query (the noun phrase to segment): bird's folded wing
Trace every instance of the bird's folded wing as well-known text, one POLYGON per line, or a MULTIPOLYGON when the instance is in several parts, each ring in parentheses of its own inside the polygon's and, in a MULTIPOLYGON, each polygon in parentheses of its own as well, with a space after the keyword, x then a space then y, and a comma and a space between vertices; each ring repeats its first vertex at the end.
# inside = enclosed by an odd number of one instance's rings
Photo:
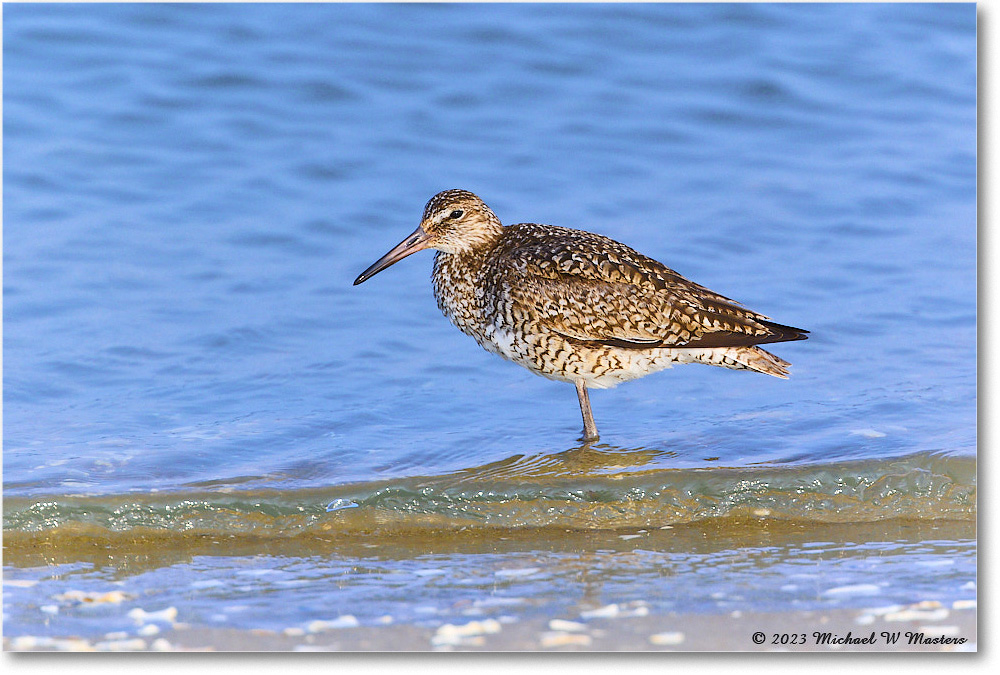
POLYGON ((574 237, 572 245, 544 240, 521 246, 503 257, 500 263, 503 269, 495 278, 506 287, 497 295, 510 305, 497 310, 510 313, 514 319, 533 320, 573 341, 639 349, 653 347, 722 347, 751 345, 796 338, 781 337, 780 326, 726 298, 686 279, 669 268, 618 243, 597 235, 574 237))

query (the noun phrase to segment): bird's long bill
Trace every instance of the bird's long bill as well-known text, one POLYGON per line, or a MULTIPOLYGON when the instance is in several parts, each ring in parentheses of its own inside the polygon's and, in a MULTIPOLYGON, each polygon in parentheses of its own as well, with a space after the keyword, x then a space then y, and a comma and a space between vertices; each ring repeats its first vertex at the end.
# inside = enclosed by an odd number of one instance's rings
POLYGON ((352 285, 358 285, 388 267, 411 254, 428 247, 429 243, 429 236, 419 225, 415 231, 364 271, 358 276, 352 285))

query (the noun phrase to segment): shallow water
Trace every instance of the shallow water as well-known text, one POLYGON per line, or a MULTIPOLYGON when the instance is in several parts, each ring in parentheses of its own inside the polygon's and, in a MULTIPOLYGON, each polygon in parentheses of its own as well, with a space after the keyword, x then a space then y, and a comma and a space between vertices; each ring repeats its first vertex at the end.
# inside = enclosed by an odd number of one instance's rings
MULTIPOLYGON (((13 5, 4 7, 4 519, 7 573, 40 579, 5 601, 7 636, 35 630, 43 619, 52 634, 108 631, 109 616, 37 613, 66 585, 132 584, 137 605, 158 585, 291 568, 320 604, 386 592, 377 612, 416 622, 410 610, 442 594, 459 602, 462 576, 448 572, 446 589, 427 582, 392 597, 388 580, 434 556, 443 531, 554 528, 570 541, 554 555, 536 537, 517 550, 471 551, 438 563, 484 569, 479 590, 493 569, 568 569, 624 533, 729 520, 847 527, 813 569, 825 587, 872 584, 873 568, 838 564, 839 556, 889 556, 898 567, 877 581, 884 600, 963 599, 975 594, 976 436, 976 15, 970 5, 260 5, 13 5), (538 221, 606 233, 770 317, 811 330, 809 341, 772 346, 794 365, 790 381, 700 366, 681 367, 591 395, 602 443, 581 447, 575 392, 488 355, 439 316, 430 291, 430 254, 416 255, 354 289, 353 277, 413 229, 429 196, 452 186, 480 193, 505 222, 538 221), (83 556, 80 536, 147 536, 266 537, 259 553, 168 561, 130 576, 106 559, 72 562, 48 572, 27 554, 31 540, 83 556), (325 532, 341 536, 417 532, 405 555, 383 559, 318 551, 268 555, 281 537, 313 537, 325 532), (376 571, 331 591, 325 569, 360 562, 376 571), (948 521, 953 539, 922 545, 933 524, 948 521), (892 535, 899 521, 920 524, 903 545, 892 535), (606 530, 599 545, 578 533, 606 530), (950 575, 935 587, 939 562, 950 575)), ((243 618, 211 607, 243 595, 226 584, 210 592, 151 597, 177 606, 182 620, 250 627, 279 611, 286 626, 316 618, 318 608, 277 585, 256 596, 243 618)), ((742 597, 743 608, 784 609, 806 605, 814 590, 742 592, 751 582, 729 563, 717 568, 703 593, 742 597)), ((668 596, 679 585, 702 584, 698 561, 667 581, 654 574, 612 586, 600 603, 668 596)), ((778 576, 811 557, 784 534, 773 554, 757 541, 738 542, 739 555, 761 556, 778 576)), ((517 590, 530 606, 554 608, 541 582, 517 590)), ((723 611, 703 598, 679 596, 672 611, 723 611)), ((680 556, 693 536, 670 546, 680 556)))
MULTIPOLYGON (((11 626, 21 635, 86 635, 95 631, 133 633, 143 624, 128 612, 180 608, 183 623, 264 630, 307 629, 316 620, 358 625, 413 624, 430 627, 491 618, 505 623, 540 617, 585 621, 600 617, 656 616, 671 613, 725 613, 755 609, 819 611, 841 608, 886 608, 919 601, 944 606, 976 600, 975 583, 968 577, 976 559, 975 524, 901 521, 831 525, 719 519, 708 526, 677 525, 667 529, 571 531, 550 528, 404 532, 371 536, 335 532, 276 540, 182 535, 168 538, 138 535, 132 540, 103 536, 94 529, 60 541, 61 552, 14 535, 8 547, 21 563, 5 575, 14 584, 5 589, 11 626), (120 594, 102 602, 102 594, 120 594)), ((166 628, 172 622, 161 619, 146 622, 166 628)))

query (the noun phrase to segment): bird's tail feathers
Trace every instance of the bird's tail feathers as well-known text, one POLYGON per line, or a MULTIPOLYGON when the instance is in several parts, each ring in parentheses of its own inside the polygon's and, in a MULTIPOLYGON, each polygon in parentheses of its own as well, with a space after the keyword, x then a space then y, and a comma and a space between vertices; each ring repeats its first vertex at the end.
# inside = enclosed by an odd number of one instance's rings
POLYGON ((739 370, 749 370, 785 379, 788 377, 790 363, 756 346, 741 346, 721 348, 677 350, 684 354, 681 361, 698 363, 739 370))
POLYGON ((735 360, 745 366, 747 369, 784 379, 788 379, 790 363, 773 354, 757 346, 747 347, 736 350, 735 360))

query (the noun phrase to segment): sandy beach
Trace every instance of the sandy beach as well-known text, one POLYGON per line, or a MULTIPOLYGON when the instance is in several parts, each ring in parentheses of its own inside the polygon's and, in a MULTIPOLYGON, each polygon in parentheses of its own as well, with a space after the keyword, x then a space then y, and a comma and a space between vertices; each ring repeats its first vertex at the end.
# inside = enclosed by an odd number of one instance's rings
POLYGON ((101 640, 32 637, 4 638, 4 651, 334 651, 361 652, 482 651, 567 652, 583 651, 788 652, 977 652, 977 615, 975 606, 944 607, 932 601, 917 605, 817 612, 749 613, 735 612, 723 615, 672 614, 661 616, 612 616, 621 613, 608 610, 585 621, 553 620, 527 620, 505 623, 490 619, 462 624, 446 624, 436 629, 405 624, 380 627, 316 627, 315 632, 294 628, 279 632, 264 630, 239 630, 177 624, 172 629, 147 638, 107 636, 101 640))

